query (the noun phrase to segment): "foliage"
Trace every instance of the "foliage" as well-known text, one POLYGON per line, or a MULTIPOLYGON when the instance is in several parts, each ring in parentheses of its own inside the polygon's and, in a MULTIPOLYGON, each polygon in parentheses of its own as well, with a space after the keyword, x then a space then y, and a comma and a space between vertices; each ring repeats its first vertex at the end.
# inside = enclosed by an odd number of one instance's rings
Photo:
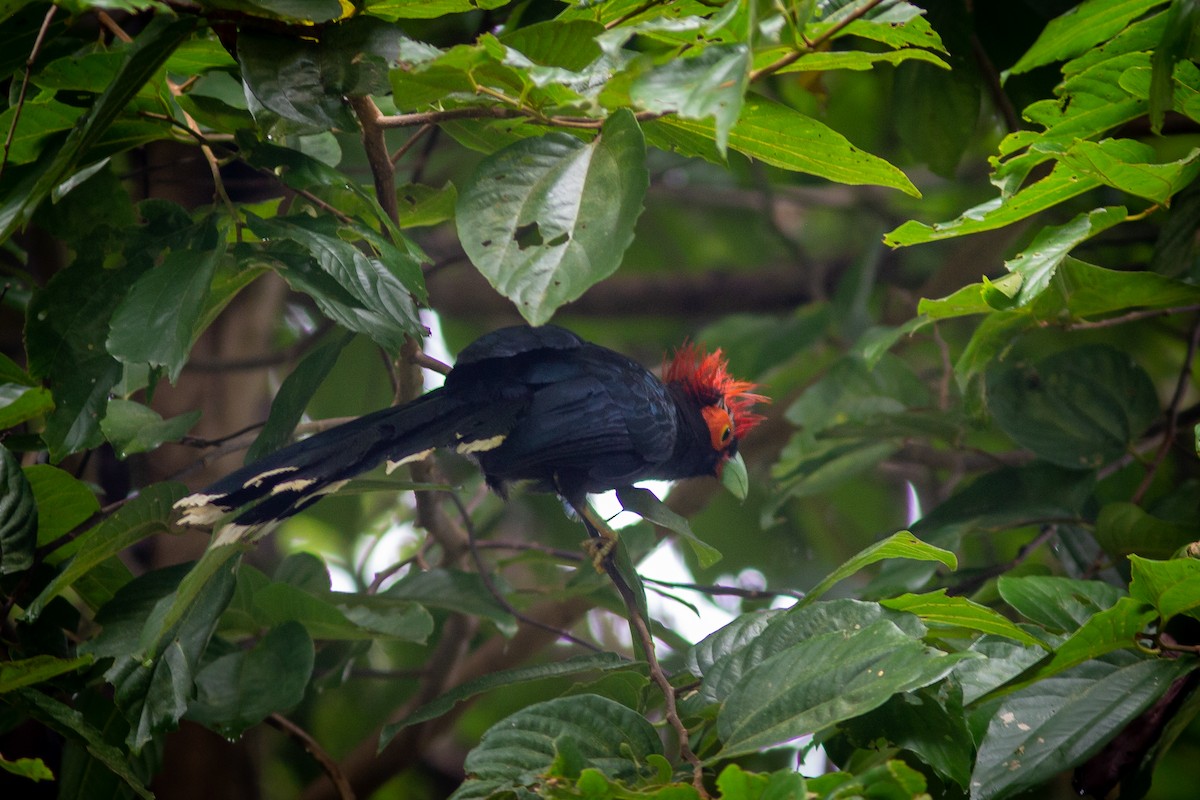
MULTIPOLYGON (((903 0, 522 2, 467 0, 25 3, 6 5, 0 218, 5 274, 0 371, 0 708, 0 784, 62 797, 170 796, 180 727, 238 739, 270 797, 304 796, 591 798, 1007 798, 1071 770, 1081 792, 1173 798, 1151 779, 1195 758, 1200 616, 1200 427, 1193 364, 1200 335, 1200 11, 1188 0, 1086 0, 1054 17, 903 0), (356 414, 420 392, 418 343, 432 319, 435 311, 453 348, 510 317, 563 320, 592 338, 647 359, 688 335, 719 346, 775 400, 770 420, 742 446, 751 480, 742 506, 707 485, 677 487, 664 505, 639 489, 620 499, 647 520, 622 534, 621 574, 642 593, 677 591, 634 571, 665 528, 681 535, 697 582, 742 598, 733 621, 697 641, 654 622, 688 741, 675 741, 643 650, 630 660, 610 625, 617 595, 573 547, 581 532, 549 501, 487 498, 460 460, 415 466, 410 480, 363 478, 254 545, 227 531, 190 547, 173 521, 183 473, 229 451, 260 456, 313 427, 303 416, 356 414), (790 765, 808 736, 838 767, 804 776, 790 765), (364 556, 399 529, 413 537, 386 571, 364 556), (449 787, 440 772, 456 762, 448 731, 471 745, 449 787)), ((199 747, 213 790, 226 795, 239 774, 199 747)))

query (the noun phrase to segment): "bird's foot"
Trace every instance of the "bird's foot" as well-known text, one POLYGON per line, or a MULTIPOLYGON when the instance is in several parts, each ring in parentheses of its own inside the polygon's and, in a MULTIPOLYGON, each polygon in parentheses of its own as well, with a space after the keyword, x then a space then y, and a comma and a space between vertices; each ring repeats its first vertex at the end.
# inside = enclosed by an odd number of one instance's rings
POLYGON ((596 532, 593 536, 582 543, 583 548, 591 558, 593 566, 598 573, 606 574, 605 563, 610 557, 617 544, 616 534, 610 531, 601 530, 596 532))

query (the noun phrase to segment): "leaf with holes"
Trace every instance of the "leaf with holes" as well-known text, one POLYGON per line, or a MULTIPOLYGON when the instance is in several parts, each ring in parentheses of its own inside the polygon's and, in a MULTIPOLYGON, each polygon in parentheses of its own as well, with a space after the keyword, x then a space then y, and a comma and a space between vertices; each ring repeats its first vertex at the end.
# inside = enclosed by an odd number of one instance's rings
POLYGON ((643 135, 631 113, 622 110, 612 115, 596 138, 589 142, 558 133, 518 142, 485 159, 458 198, 457 211, 458 233, 469 258, 497 290, 515 303, 523 318, 536 325, 547 322, 557 309, 615 271, 631 240, 648 183, 643 135))

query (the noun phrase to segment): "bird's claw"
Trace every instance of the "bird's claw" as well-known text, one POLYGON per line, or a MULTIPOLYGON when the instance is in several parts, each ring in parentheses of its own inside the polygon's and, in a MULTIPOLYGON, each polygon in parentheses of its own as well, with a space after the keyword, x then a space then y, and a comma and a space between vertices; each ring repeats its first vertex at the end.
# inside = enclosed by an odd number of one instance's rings
POLYGON ((604 531, 597 531, 598 535, 583 541, 583 548, 591 558, 593 566, 598 573, 605 574, 606 570, 604 565, 611 555, 617 544, 617 539, 615 535, 604 531))

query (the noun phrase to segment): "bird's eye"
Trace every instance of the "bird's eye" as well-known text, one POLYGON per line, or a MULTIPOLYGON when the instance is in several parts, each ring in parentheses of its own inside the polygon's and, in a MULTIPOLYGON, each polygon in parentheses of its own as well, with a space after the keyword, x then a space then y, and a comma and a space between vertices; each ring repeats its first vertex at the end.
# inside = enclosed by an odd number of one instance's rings
POLYGON ((726 444, 731 440, 733 433, 731 425, 724 425, 721 429, 719 438, 722 443, 726 444))
POLYGON ((735 435, 733 418, 727 410, 718 405, 702 407, 701 412, 710 437, 710 443, 714 451, 726 452, 735 440, 735 435))

